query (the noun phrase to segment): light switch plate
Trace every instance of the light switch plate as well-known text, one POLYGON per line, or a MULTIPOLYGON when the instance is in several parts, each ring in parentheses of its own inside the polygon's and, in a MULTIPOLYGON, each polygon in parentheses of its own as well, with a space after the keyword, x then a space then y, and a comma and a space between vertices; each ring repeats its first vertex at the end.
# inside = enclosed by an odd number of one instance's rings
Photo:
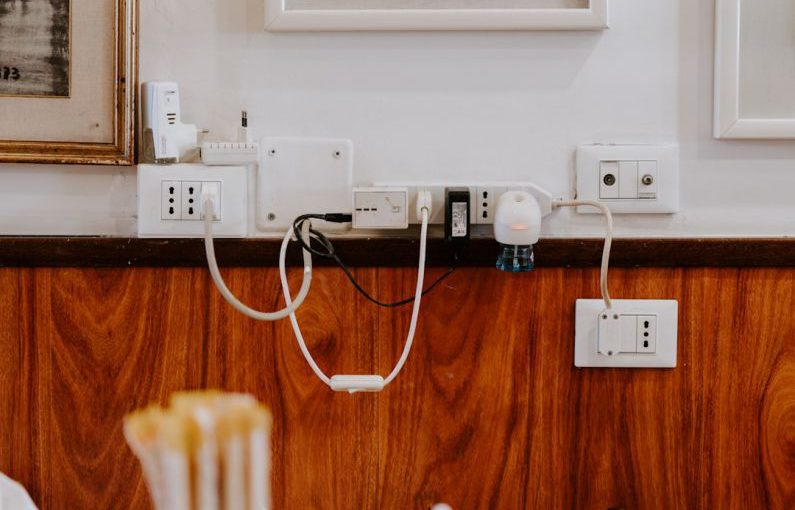
MULTIPOLYGON (((257 172, 256 215, 256 228, 263 232, 283 232, 290 227, 297 216, 309 213, 350 213, 352 202, 353 146, 351 140, 339 139, 265 137, 261 142, 261 159, 257 172)), ((347 230, 351 225, 317 222, 321 231, 347 230)))
MULTIPOLYGON (((599 323, 605 310, 605 302, 600 299, 580 299, 576 301, 575 324, 575 367, 659 368, 675 368, 677 363, 678 301, 673 300, 613 300, 611 313, 619 316, 616 327, 600 327, 599 323), (618 347, 621 352, 611 355, 599 353, 601 340, 604 348, 606 339, 600 339, 600 335, 606 332, 612 334, 619 331, 622 336, 619 340, 609 343, 618 347), (626 338, 627 334, 637 336, 626 338)), ((613 319, 609 317, 603 320, 613 319)))
POLYGON ((247 169, 242 166, 211 167, 200 164, 187 164, 157 165, 143 164, 138 166, 138 235, 142 238, 195 238, 204 236, 204 223, 201 219, 200 188, 205 182, 219 188, 221 199, 219 221, 214 222, 213 233, 215 237, 247 237, 247 169))
MULTIPOLYGON (((679 212, 679 157, 677 145, 613 145, 599 144, 580 146, 577 150, 576 166, 577 170, 577 198, 581 200, 593 200, 602 202, 609 206, 613 214, 667 214, 679 212)), ((591 207, 578 207, 577 212, 584 214, 601 214, 598 209, 591 207)))

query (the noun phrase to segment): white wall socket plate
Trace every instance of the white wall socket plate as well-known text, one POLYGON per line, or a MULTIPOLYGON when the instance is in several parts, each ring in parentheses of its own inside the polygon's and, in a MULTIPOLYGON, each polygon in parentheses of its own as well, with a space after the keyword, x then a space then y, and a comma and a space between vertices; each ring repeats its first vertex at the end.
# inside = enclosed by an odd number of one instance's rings
POLYGON ((613 307, 609 315, 605 313, 605 302, 600 299, 580 299, 576 301, 575 324, 575 366, 580 367, 659 368, 676 368, 677 360, 678 303, 674 300, 612 300, 613 307))
POLYGON ((521 181, 466 182, 420 182, 416 181, 390 182, 376 182, 373 186, 407 188, 409 192, 409 223, 418 225, 420 221, 416 213, 416 202, 418 190, 426 190, 432 192, 433 210, 429 224, 444 224, 445 214, 444 206, 445 200, 445 188, 455 187, 460 188, 468 188, 470 192, 470 212, 471 224, 492 225, 494 220, 494 210, 501 195, 507 191, 521 190, 529 192, 538 200, 543 217, 551 213, 553 198, 551 194, 533 183, 521 181))
POLYGON ((138 166, 138 236, 144 238, 161 238, 204 237, 204 224, 202 220, 200 199, 202 185, 217 186, 220 190, 221 201, 219 219, 214 222, 213 234, 217 237, 247 237, 246 210, 247 171, 244 166, 210 167, 199 164, 153 165, 143 164, 138 166))
MULTIPOLYGON (((282 233, 291 226, 297 216, 309 213, 350 213, 352 205, 353 155, 352 141, 343 139, 289 138, 266 137, 261 140, 261 156, 257 171, 256 216, 256 228, 261 231, 282 233)), ((324 231, 347 230, 351 225, 317 222, 320 229, 324 231)))
MULTIPOLYGON (((674 213, 679 212, 679 157, 677 145, 599 145, 578 146, 576 160, 576 176, 577 198, 583 200, 595 200, 607 204, 613 213, 649 214, 674 213)), ((578 207, 577 212, 587 214, 601 214, 598 209, 591 207, 578 207)))

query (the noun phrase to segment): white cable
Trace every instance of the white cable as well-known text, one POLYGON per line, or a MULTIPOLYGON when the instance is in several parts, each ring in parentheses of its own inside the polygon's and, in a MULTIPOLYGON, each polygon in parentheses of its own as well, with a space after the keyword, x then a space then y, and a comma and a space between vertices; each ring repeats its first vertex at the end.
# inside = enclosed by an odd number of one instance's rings
MULTIPOLYGON (((428 208, 422 207, 421 212, 422 224, 420 238, 419 260, 417 282, 411 319, 409 329, 402 353, 397 363, 391 372, 383 381, 382 388, 391 383, 398 375, 406 363, 412 347, 417 326, 423 290, 424 280, 429 212, 428 208)), ((318 366, 307 347, 296 317, 294 313, 289 313, 290 321, 300 348, 306 360, 317 377, 327 385, 332 387, 332 380, 318 366)), ((286 274, 285 261, 286 247, 283 247, 279 260, 280 276, 285 300, 288 305, 292 302, 286 274)))
MULTIPOLYGON (((203 205, 205 232, 204 240, 206 255, 210 272, 213 280, 219 291, 226 301, 243 314, 253 319, 263 321, 274 321, 284 319, 301 306, 308 294, 312 278, 312 265, 311 254, 304 252, 304 268, 302 285, 294 303, 289 301, 286 307, 274 312, 263 312, 252 309, 238 300, 225 284, 218 267, 214 247, 213 234, 212 230, 214 215, 211 211, 215 210, 213 200, 209 197, 204 199, 203 205)), ((280 253, 281 257, 285 256, 287 247, 291 239, 293 230, 289 229, 282 242, 280 253)))
POLYGON ((591 206, 600 209, 604 215, 606 220, 606 232, 600 270, 600 284, 602 297, 608 310, 612 308, 612 303, 608 289, 608 269, 613 233, 613 219, 612 214, 609 208, 606 204, 596 201, 586 200, 555 200, 553 203, 554 207, 566 207, 591 206))

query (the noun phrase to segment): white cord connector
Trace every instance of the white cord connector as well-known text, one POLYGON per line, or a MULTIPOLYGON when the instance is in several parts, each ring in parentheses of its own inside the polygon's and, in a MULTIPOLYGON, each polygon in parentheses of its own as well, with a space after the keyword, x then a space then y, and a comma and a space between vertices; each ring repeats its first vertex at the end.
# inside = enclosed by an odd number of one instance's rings
POLYGON ((431 191, 427 190, 420 190, 417 195, 416 206, 416 214, 417 218, 422 218, 423 213, 423 209, 427 211, 428 217, 430 218, 432 212, 433 206, 433 200, 431 191))
MULTIPOLYGON (((387 377, 383 378, 379 375, 336 375, 330 378, 320 368, 312 356, 307 346, 294 312, 289 314, 291 324, 301 351, 310 367, 317 377, 334 391, 351 393, 364 392, 378 392, 391 383, 398 375, 406 363, 412 347, 416 331, 423 291, 426 256, 428 223, 432 212, 432 200, 430 192, 420 191, 417 197, 417 210, 422 223, 420 237, 418 273, 412 314, 409 329, 401 356, 393 369, 387 377)), ((285 300, 289 306, 292 302, 286 273, 285 250, 280 253, 279 265, 281 282, 285 300)))
MULTIPOLYGON (((202 213, 204 217, 205 233, 204 241, 208 265, 213 281, 224 299, 238 311, 253 319, 263 321, 274 321, 286 318, 302 305, 309 292, 312 278, 312 265, 311 254, 305 251, 303 252, 304 268, 302 284, 295 302, 288 301, 287 306, 275 312, 263 312, 255 310, 242 303, 227 287, 219 270, 214 249, 213 230, 213 219, 217 213, 213 194, 209 188, 206 193, 203 185, 202 192, 202 213)), ((280 262, 283 267, 287 248, 292 237, 292 228, 284 236, 280 250, 280 262)), ((286 273, 283 269, 284 278, 283 283, 286 289, 286 273)), ((308 237, 308 223, 303 234, 308 237)))
POLYGON ((608 268, 613 235, 613 219, 612 214, 608 206, 602 202, 587 200, 555 200, 552 207, 568 207, 591 206, 601 210, 606 220, 606 232, 600 270, 600 284, 601 292, 607 311, 612 310, 612 302, 609 294, 608 285, 608 268))
MULTIPOLYGON (((213 221, 221 221, 221 212, 218 204, 221 204, 221 187, 220 182, 203 182, 201 189, 201 203, 209 205, 211 208, 211 216, 213 221)), ((205 210, 204 206, 201 210, 201 218, 204 219, 205 215, 205 210)))

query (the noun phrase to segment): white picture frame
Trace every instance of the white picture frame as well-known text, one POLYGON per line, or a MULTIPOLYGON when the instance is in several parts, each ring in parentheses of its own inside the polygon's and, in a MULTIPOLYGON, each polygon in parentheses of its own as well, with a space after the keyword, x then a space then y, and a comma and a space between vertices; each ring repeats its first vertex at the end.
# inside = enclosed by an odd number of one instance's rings
POLYGON ((741 56, 742 52, 741 39, 741 30, 742 2, 747 0, 716 0, 714 107, 714 137, 718 139, 795 139, 795 118, 764 118, 742 117, 741 112, 741 56))
POLYGON ((599 30, 608 28, 608 0, 589 0, 587 8, 562 7, 558 8, 506 8, 498 9, 476 8, 412 9, 290 9, 288 3, 292 0, 266 0, 265 29, 273 32, 291 31, 427 31, 480 30, 599 30))

